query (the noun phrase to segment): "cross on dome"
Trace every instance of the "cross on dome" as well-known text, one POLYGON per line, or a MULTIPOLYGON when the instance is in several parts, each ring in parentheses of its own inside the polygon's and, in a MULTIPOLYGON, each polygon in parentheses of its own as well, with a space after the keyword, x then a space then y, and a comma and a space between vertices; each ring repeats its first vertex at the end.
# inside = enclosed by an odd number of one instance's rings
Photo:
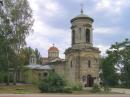
POLYGON ((53 48, 55 46, 54 42, 53 44, 53 48))
POLYGON ((80 11, 82 15, 83 13, 83 4, 81 2, 80 7, 81 5, 81 11, 80 11))

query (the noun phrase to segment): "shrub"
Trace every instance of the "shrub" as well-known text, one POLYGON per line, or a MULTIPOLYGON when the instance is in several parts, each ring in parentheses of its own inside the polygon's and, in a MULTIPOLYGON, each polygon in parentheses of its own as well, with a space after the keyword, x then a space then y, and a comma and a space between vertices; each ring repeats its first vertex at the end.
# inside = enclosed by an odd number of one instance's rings
POLYGON ((56 93, 60 92, 61 93, 65 92, 69 92, 69 89, 71 93, 71 89, 70 89, 66 87, 67 85, 65 80, 63 79, 65 78, 63 78, 57 74, 53 72, 54 73, 49 73, 49 75, 45 78, 42 79, 39 83, 39 88, 42 93, 44 92, 49 93, 47 92, 52 93, 56 93))
POLYGON ((101 90, 98 84, 94 84, 92 88, 92 92, 96 93, 101 91, 101 90))
POLYGON ((72 87, 66 86, 68 87, 65 87, 63 92, 66 93, 72 93, 72 87))
POLYGON ((81 83, 76 83, 71 85, 72 89, 72 90, 77 91, 81 91, 83 88, 81 83))
POLYGON ((111 90, 109 86, 108 85, 104 85, 103 87, 105 92, 110 92, 111 90))

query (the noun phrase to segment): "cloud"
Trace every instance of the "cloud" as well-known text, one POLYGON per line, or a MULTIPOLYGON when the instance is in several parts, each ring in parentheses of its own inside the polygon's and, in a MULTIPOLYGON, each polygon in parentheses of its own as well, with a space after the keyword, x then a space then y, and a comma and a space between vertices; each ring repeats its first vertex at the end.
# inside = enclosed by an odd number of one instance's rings
POLYGON ((32 8, 35 14, 36 11, 37 14, 41 13, 39 14, 44 14, 46 16, 50 16, 51 17, 57 14, 58 14, 58 12, 62 10, 62 8, 59 3, 53 0, 43 0, 45 1, 41 0, 29 0, 31 8, 32 8))
POLYGON ((126 4, 130 1, 128 0, 114 0, 114 3, 113 0, 101 0, 99 1, 97 0, 96 7, 96 11, 108 11, 110 14, 110 12, 118 14, 116 13, 120 13, 120 12, 125 5, 128 5, 126 4))
POLYGON ((40 51, 42 55, 48 56, 47 55, 47 51, 50 46, 52 46, 53 42, 59 49, 60 47, 61 55, 62 57, 63 55, 63 51, 66 49, 64 48, 69 46, 68 43, 70 42, 68 38, 70 34, 66 34, 70 31, 68 30, 66 30, 54 28, 49 26, 50 25, 44 24, 45 23, 38 21, 40 22, 35 22, 34 26, 32 27, 36 30, 33 30, 36 32, 32 33, 29 37, 27 37, 26 41, 27 39, 27 45, 29 45, 34 48, 39 48, 40 51))
POLYGON ((29 0, 30 5, 33 11, 33 17, 35 20, 33 27, 34 31, 34 32, 29 35, 26 39, 27 43, 27 45, 32 47, 33 48, 39 48, 37 49, 41 52, 42 56, 47 56, 47 52, 48 48, 52 46, 53 42, 60 50, 60 56, 63 57, 65 56, 63 54, 66 46, 66 49, 69 45, 69 41, 71 39, 68 39, 68 38, 70 34, 68 34, 69 30, 62 29, 54 27, 50 25, 46 21, 46 20, 50 20, 48 19, 57 16, 58 14, 62 9, 63 12, 61 5, 60 7, 59 3, 53 0, 44 0, 46 1, 40 0, 29 0))
POLYGON ((99 44, 94 46, 98 47, 101 52, 101 56, 106 56, 106 52, 110 47, 110 46, 102 44, 99 44))
POLYGON ((118 33, 119 29, 118 27, 95 27, 94 31, 96 34, 100 34, 105 35, 103 34, 109 35, 110 34, 114 34, 118 33))
POLYGON ((93 17, 95 21, 94 24, 94 31, 93 29, 94 40, 95 46, 99 47, 102 52, 101 54, 104 55, 106 50, 112 43, 117 41, 122 40, 126 37, 130 36, 129 29, 130 20, 129 19, 130 14, 128 13, 130 6, 130 0, 80 0, 29 0, 30 5, 33 10, 33 16, 35 20, 34 27, 33 25, 34 32, 27 37, 27 45, 36 48, 40 51, 43 56, 47 56, 47 51, 50 46, 54 43, 60 50, 60 56, 64 58, 64 52, 66 48, 70 47, 71 43, 71 32, 70 25, 71 27, 69 20, 74 17, 80 13, 80 3, 84 3, 84 13, 88 15, 93 17))

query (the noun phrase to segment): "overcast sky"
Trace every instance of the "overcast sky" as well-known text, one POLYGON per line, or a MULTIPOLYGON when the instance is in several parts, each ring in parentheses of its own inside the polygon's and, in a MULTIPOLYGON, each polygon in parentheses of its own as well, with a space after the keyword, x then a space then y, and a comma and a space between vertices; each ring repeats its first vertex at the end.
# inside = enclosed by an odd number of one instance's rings
POLYGON ((71 28, 70 20, 74 17, 80 14, 80 4, 83 3, 84 5, 84 13, 93 18, 94 19, 93 28, 94 28, 93 33, 93 42, 94 46, 99 47, 102 52, 102 56, 105 52, 105 50, 109 48, 111 44, 117 41, 121 41, 125 39, 130 37, 130 0, 29 0, 30 5, 33 11, 33 16, 35 20, 33 27, 34 31, 34 32, 29 35, 26 40, 27 41, 27 45, 32 47, 33 48, 38 48, 38 49, 42 55, 43 56, 47 56, 47 51, 50 46, 54 43, 56 47, 58 47, 60 51, 60 57, 64 57, 64 50, 71 46, 71 33, 70 26, 71 28))

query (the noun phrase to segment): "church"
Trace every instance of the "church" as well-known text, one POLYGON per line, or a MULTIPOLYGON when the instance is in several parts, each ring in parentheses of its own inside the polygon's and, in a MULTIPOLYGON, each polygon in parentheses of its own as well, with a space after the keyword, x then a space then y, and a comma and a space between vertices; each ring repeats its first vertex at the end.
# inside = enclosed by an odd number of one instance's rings
POLYGON ((79 15, 71 19, 71 47, 65 50, 65 59, 60 58, 59 55, 59 49, 54 45, 48 49, 48 57, 44 57, 43 60, 43 64, 41 65, 36 64, 35 57, 35 55, 32 55, 33 60, 32 60, 30 65, 27 66, 28 70, 32 71, 31 72, 28 77, 32 77, 30 78, 34 80, 34 75, 37 76, 36 79, 39 79, 39 77, 45 77, 48 75, 48 71, 52 71, 57 73, 63 76, 71 83, 75 83, 80 82, 85 87, 90 87, 95 83, 99 84, 100 79, 99 76, 100 58, 100 51, 98 48, 94 47, 93 46, 93 25, 94 19, 85 14, 84 13, 82 8, 81 11, 79 15), (30 76, 30 74, 33 75, 33 76, 30 76))

